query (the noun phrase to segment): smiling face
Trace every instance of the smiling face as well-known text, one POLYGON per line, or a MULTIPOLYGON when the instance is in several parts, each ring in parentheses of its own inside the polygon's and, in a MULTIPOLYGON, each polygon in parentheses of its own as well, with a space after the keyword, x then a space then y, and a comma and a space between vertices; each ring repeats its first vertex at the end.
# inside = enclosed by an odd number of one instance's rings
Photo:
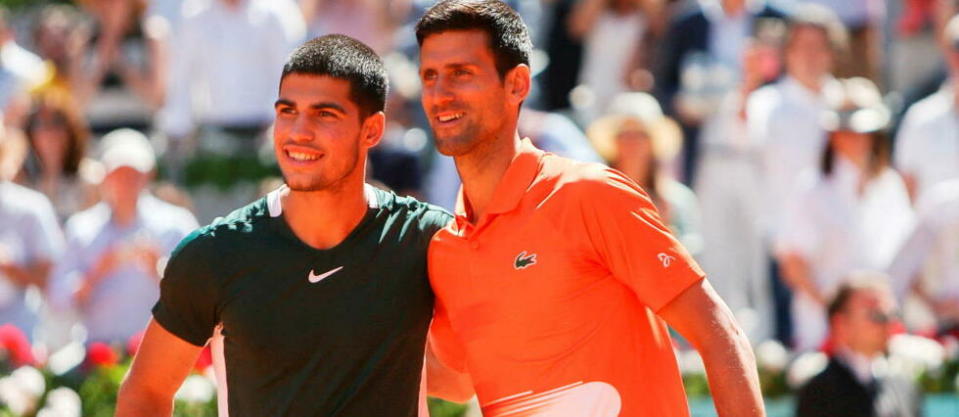
POLYGON ((510 92, 517 76, 513 68, 502 80, 497 71, 494 56, 490 47, 488 34, 481 30, 452 30, 431 35, 424 39, 420 51, 420 75, 423 86, 422 104, 434 133, 438 151, 444 155, 455 156, 467 154, 483 142, 500 136, 515 127, 518 103, 510 92))
POLYGON ((286 183, 292 191, 318 191, 336 188, 352 180, 363 181, 367 150, 378 143, 383 131, 383 113, 379 112, 363 119, 359 108, 351 99, 351 89, 349 81, 325 76, 293 73, 286 76, 281 82, 278 99, 275 105, 276 117, 274 129, 274 151, 286 183))

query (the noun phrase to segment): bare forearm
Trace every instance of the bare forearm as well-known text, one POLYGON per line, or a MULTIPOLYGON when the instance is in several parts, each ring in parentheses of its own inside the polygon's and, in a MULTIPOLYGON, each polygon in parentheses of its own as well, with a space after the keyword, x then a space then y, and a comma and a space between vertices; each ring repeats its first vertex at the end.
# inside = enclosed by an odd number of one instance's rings
POLYGON ((138 388, 128 380, 124 383, 119 392, 115 417, 171 417, 173 409, 173 399, 158 395, 152 395, 145 391, 138 388))
POLYGON ((707 372, 708 381, 719 417, 757 417, 765 415, 764 411, 754 355, 748 341, 737 327, 735 336, 728 339, 728 344, 714 344, 705 349, 700 349, 707 372))

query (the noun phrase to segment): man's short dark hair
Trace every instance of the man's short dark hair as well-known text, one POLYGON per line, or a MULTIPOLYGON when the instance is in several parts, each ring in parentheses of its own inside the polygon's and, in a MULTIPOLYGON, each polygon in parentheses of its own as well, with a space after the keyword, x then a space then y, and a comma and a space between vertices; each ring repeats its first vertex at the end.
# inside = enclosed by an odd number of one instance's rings
POLYGON ((304 74, 328 77, 345 80, 350 83, 351 98, 360 110, 362 120, 377 112, 384 111, 388 89, 388 77, 383 62, 371 48, 359 41, 345 35, 333 34, 313 39, 296 48, 290 55, 283 69, 281 80, 290 74, 304 74))
POLYGON ((521 64, 529 65, 529 59, 532 48, 532 43, 526 26, 517 12, 500 0, 443 0, 431 7, 419 21, 416 26, 416 37, 420 47, 428 36, 447 31, 468 30, 481 30, 487 33, 497 70, 501 78, 510 70, 521 64))
POLYGON ((853 295, 858 292, 864 290, 890 291, 887 283, 888 277, 882 273, 869 271, 858 271, 848 275, 839 286, 835 295, 829 302, 827 306, 827 317, 831 320, 840 313, 844 313, 853 295))

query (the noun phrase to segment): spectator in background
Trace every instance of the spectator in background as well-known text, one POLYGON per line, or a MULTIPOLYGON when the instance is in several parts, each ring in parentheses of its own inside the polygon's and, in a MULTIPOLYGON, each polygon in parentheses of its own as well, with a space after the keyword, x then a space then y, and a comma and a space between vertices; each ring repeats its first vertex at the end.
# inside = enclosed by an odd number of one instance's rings
POLYGON ((803 0, 808 3, 816 3, 829 8, 839 17, 849 33, 849 53, 843 56, 837 67, 837 74, 845 78, 858 76, 868 78, 875 82, 881 82, 880 65, 882 61, 881 44, 882 26, 885 22, 885 5, 884 0, 803 0))
POLYGON ((743 50, 749 37, 759 29, 760 23, 769 19, 782 19, 785 13, 761 0, 702 0, 695 9, 680 15, 669 25, 660 47, 659 65, 656 71, 655 78, 657 95, 669 114, 678 120, 683 127, 685 140, 683 152, 683 176, 686 183, 692 184, 699 155, 699 126, 718 105, 727 92, 736 87, 741 72, 740 65, 743 50))
POLYGON ((760 175, 759 146, 747 132, 745 104, 749 94, 779 76, 779 39, 752 39, 744 51, 743 62, 743 75, 740 87, 728 93, 717 111, 705 122, 701 137, 703 149, 699 175, 695 184, 695 192, 699 199, 703 220, 702 232, 704 249, 699 259, 704 269, 710 273, 710 279, 717 291, 737 317, 752 342, 757 343, 772 337, 774 321, 765 319, 774 316, 771 290, 768 275, 768 261, 761 226, 762 179, 760 175))
POLYGON ((855 417, 918 417, 922 415, 921 404, 921 395, 913 382, 894 373, 894 367, 881 366, 889 343, 895 312, 895 302, 882 274, 861 273, 852 277, 850 282, 841 285, 829 303, 828 310, 831 337, 835 350, 829 361, 826 369, 814 377, 800 389, 797 398, 796 417, 819 417, 832 416, 855 417))
MULTIPOLYGON (((788 21, 783 53, 785 74, 777 83, 760 88, 750 95, 746 103, 746 121, 749 140, 759 146, 763 201, 760 203, 763 234, 772 254, 771 246, 784 222, 785 203, 794 192, 801 173, 816 166, 826 142, 826 136, 819 122, 823 111, 827 110, 826 97, 838 90, 838 84, 831 74, 836 54, 845 47, 845 33, 841 23, 832 12, 817 5, 807 5, 794 10, 788 21)), ((773 289, 776 315, 776 338, 789 345, 792 334, 790 314, 791 295, 780 279, 777 266, 773 261, 770 266, 770 276, 773 289)))
MULTIPOLYGON (((0 169, 0 324, 13 324, 31 337, 37 322, 37 306, 28 302, 27 291, 32 287, 43 289, 46 285, 52 264, 62 253, 63 239, 52 206, 42 194, 13 183, 10 176, 16 169, 0 169)), ((0 131, 0 168, 18 164, 21 159, 14 135, 0 131)))
POLYGON ((91 31, 78 10, 70 5, 58 4, 45 6, 41 11, 36 25, 32 33, 34 47, 41 58, 46 61, 53 71, 53 78, 44 86, 44 90, 55 90, 63 94, 69 94, 78 102, 77 92, 87 90, 90 82, 86 73, 84 65, 85 56, 88 51, 91 31))
POLYGON ((120 129, 107 134, 102 140, 101 161, 107 171, 100 188, 103 202, 70 218, 66 224, 67 250, 70 256, 63 258, 56 266, 50 291, 51 301, 62 311, 76 309, 87 332, 89 342, 125 343, 132 336, 143 329, 150 317, 152 304, 159 296, 159 269, 178 242, 198 226, 192 214, 183 209, 161 201, 146 191, 151 181, 155 164, 155 156, 148 140, 141 133, 128 129, 120 129))
POLYGON ((946 180, 959 178, 959 106, 959 89, 954 85, 959 76, 959 15, 951 19, 944 29, 943 50, 949 69, 949 78, 939 91, 911 106, 905 115, 897 137, 894 159, 897 168, 902 172, 913 201, 921 199, 923 193, 937 183, 946 180))
POLYGON ((19 125, 29 108, 28 93, 48 81, 52 74, 50 70, 37 55, 23 48, 17 43, 15 34, 11 24, 9 12, 0 5, 0 111, 4 112, 7 124, 13 126, 19 125))
POLYGON ((803 188, 787 207, 786 220, 778 236, 776 252, 785 281, 793 291, 794 343, 798 350, 809 350, 821 347, 827 332, 826 304, 835 294, 842 280, 853 271, 862 269, 885 270, 912 227, 913 215, 905 188, 899 175, 888 167, 888 142, 880 133, 889 123, 889 115, 874 84, 862 77, 841 81, 839 93, 831 106, 832 110, 821 117, 823 125, 829 133, 829 142, 822 153, 819 176, 807 187, 803 188))
POLYGON ((664 15, 662 0, 583 0, 575 5, 568 21, 569 32, 574 38, 582 40, 584 48, 578 83, 588 89, 592 98, 585 107, 580 107, 582 121, 591 122, 606 109, 617 94, 635 89, 648 90, 652 83, 652 77, 645 68, 648 58, 640 46, 647 44, 644 40, 660 32, 664 15), (646 81, 632 82, 638 79, 646 81))
POLYGON ((305 35, 305 26, 299 11, 285 0, 276 1, 258 0, 211 0, 195 7, 184 7, 186 12, 170 45, 171 67, 165 95, 164 105, 158 116, 158 126, 171 140, 178 141, 192 135, 197 127, 201 130, 200 146, 237 148, 245 152, 255 148, 255 140, 270 123, 273 112, 271 105, 276 95, 275 88, 286 56, 305 35), (212 134, 225 133, 233 140, 224 144, 211 143, 204 130, 212 134))
POLYGON ((959 337, 959 179, 942 182, 930 188, 916 204, 917 220, 915 227, 890 266, 889 271, 897 297, 902 300, 911 292, 915 292, 931 309, 938 323, 937 334, 951 333, 959 337))
POLYGON ((29 155, 24 168, 23 182, 30 187, 43 193, 52 203, 61 222, 74 213, 87 208, 95 202, 96 196, 91 184, 85 181, 80 174, 81 165, 84 161, 89 137, 89 132, 79 109, 69 101, 69 97, 56 91, 48 91, 37 96, 32 110, 25 123, 24 131, 29 142, 29 155))
POLYGON ((395 33, 410 12, 411 0, 299 0, 300 5, 310 38, 336 33, 350 36, 368 45, 381 55, 390 52, 394 47, 395 33))
POLYGON ((694 257, 702 251, 702 238, 700 232, 700 217, 698 201, 691 190, 668 176, 661 167, 674 160, 682 145, 682 134, 678 124, 664 116, 658 102, 650 94, 635 92, 616 95, 606 115, 590 125, 587 134, 596 149, 613 168, 622 172, 646 191, 675 236, 694 257))

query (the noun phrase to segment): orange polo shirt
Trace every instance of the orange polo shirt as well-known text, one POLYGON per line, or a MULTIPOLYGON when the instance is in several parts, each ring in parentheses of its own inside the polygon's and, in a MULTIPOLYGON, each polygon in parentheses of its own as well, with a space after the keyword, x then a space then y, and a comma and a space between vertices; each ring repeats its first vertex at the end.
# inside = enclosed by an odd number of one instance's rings
POLYGON ((470 374, 485 417, 580 417, 689 416, 687 402, 666 325, 654 313, 705 276, 703 272, 665 226, 647 194, 624 175, 602 165, 577 162, 540 151, 524 139, 521 151, 501 179, 487 213, 475 224, 469 223, 461 191, 455 221, 435 235, 429 250, 429 276, 437 299, 430 339, 431 348, 445 366, 470 374))

